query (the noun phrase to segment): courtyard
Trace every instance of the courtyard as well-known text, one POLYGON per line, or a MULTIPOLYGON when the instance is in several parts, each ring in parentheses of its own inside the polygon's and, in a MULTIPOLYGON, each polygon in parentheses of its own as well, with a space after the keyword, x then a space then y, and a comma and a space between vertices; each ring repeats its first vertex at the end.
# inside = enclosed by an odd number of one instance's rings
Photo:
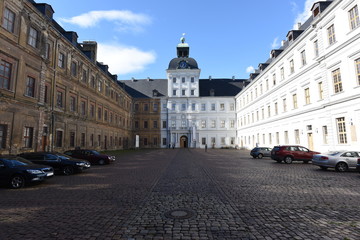
POLYGON ((40 184, 35 184, 19 190, 0 188, 0 239, 122 239, 126 240, 139 239, 336 239, 342 240, 360 239, 360 174, 354 171, 339 173, 332 170, 323 171, 311 164, 295 163, 291 164, 277 163, 269 158, 251 159, 249 151, 241 150, 213 149, 204 150, 196 149, 164 149, 160 150, 143 150, 120 152, 116 157, 116 163, 104 166, 92 166, 89 170, 82 173, 69 176, 58 175, 40 184))

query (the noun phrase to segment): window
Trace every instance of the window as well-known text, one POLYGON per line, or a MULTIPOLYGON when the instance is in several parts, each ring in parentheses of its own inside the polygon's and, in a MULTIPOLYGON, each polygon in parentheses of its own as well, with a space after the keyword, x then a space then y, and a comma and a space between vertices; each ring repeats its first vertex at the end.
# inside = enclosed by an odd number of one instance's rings
POLYGON ((27 148, 32 148, 33 142, 33 127, 25 127, 24 130, 23 138, 24 142, 24 147, 27 148))
POLYGON ((294 73, 295 69, 294 68, 294 61, 292 60, 290 60, 290 72, 291 74, 294 73))
POLYGON ((77 63, 74 61, 72 61, 71 64, 71 75, 74 77, 78 76, 77 75, 77 63))
POLYGON ((49 85, 46 84, 44 87, 44 103, 49 103, 49 85))
MULTIPOLYGON (((360 58, 355 60, 356 69, 357 81, 359 86, 360 84, 360 58)), ((0 88, 1 86, 1 74, 0 76, 0 88)))
POLYGON ((157 129, 158 127, 158 121, 154 120, 153 123, 153 128, 157 129))
POLYGON ((98 91, 101 92, 103 91, 103 85, 102 80, 99 79, 98 82, 98 91))
POLYGON ((324 83, 320 82, 318 84, 319 95, 319 99, 322 100, 323 100, 323 84, 324 83))
POLYGON ((176 109, 176 104, 174 102, 172 105, 172 111, 175 111, 176 109))
POLYGON ((8 31, 12 33, 14 33, 15 19, 15 13, 10 10, 7 8, 5 8, 4 12, 3 21, 3 25, 2 23, 3 28, 4 28, 8 31))
POLYGON ((182 77, 182 83, 185 83, 185 77, 182 77))
POLYGON ((76 112, 76 100, 74 96, 70 96, 70 111, 74 112, 75 110, 76 112))
POLYGON ((174 76, 173 80, 173 83, 176 83, 176 78, 174 76))
POLYGON ((276 144, 278 145, 280 141, 280 139, 279 132, 276 132, 276 144))
POLYGON ((297 98, 297 94, 293 94, 293 108, 296 109, 298 108, 297 98))
POLYGON ((280 70, 281 80, 284 80, 285 78, 284 70, 283 66, 280 70))
POLYGON ((136 129, 139 128, 139 123, 140 122, 136 121, 134 122, 134 126, 136 129))
POLYGON ((271 117, 271 108, 269 104, 268 109, 268 117, 271 117))
POLYGON ((45 58, 49 60, 50 58, 50 54, 51 44, 50 43, 46 43, 45 46, 45 58))
POLYGON ((98 109, 98 120, 102 120, 102 110, 100 106, 98 109))
POLYGON ((216 128, 216 120, 211 120, 211 128, 216 128))
POLYGON ((201 128, 206 128, 206 120, 201 120, 201 128))
POLYGON ((95 106, 96 105, 92 104, 90 106, 90 115, 93 119, 95 116, 95 106))
POLYGON ((104 121, 108 121, 108 110, 105 109, 104 112, 104 121))
POLYGON ((273 74, 273 86, 277 85, 276 84, 276 74, 273 74))
POLYGON ((274 105, 275 111, 275 115, 278 115, 278 105, 277 101, 274 105))
POLYGON ((155 103, 153 105, 153 110, 154 112, 158 112, 158 105, 159 104, 155 103))
POLYGON ((207 104, 203 103, 201 105, 201 111, 206 111, 206 105, 207 104))
POLYGON ((338 134, 338 138, 339 144, 346 144, 347 142, 346 127, 345 122, 345 118, 343 117, 339 118, 336 119, 338 134))
POLYGON ((167 121, 162 121, 162 128, 167 128, 167 121))
POLYGON ((194 77, 191 77, 191 83, 194 83, 194 77))
POLYGON ((221 144, 224 145, 225 145, 225 137, 221 137, 221 144))
POLYGON ((230 120, 230 128, 234 128, 235 126, 235 120, 230 120))
POLYGON ((300 138, 299 131, 297 128, 295 131, 294 129, 295 142, 296 144, 300 144, 300 138))
POLYGON ((185 96, 186 90, 182 90, 182 96, 185 96))
POLYGON ((58 130, 57 132, 56 130, 56 137, 55 146, 58 147, 62 147, 63 139, 63 131, 58 130))
POLYGON ((334 85, 334 92, 337 93, 341 92, 343 91, 341 77, 340 73, 340 69, 337 69, 332 72, 333 83, 334 85))
POLYGON ((56 106, 59 108, 63 108, 63 92, 59 91, 57 91, 56 100, 56 106))
POLYGON ((310 104, 310 93, 309 88, 307 88, 304 90, 305 96, 305 104, 310 104))
POLYGON ((0 60, 0 88, 1 88, 5 89, 10 90, 10 86, 12 70, 12 64, 2 60, 0 60))
POLYGON ((167 145, 167 139, 166 138, 162 138, 162 145, 165 146, 167 145))
POLYGON ((82 82, 87 83, 87 72, 84 68, 83 70, 82 77, 82 82))
POLYGON ((181 122, 181 126, 184 130, 185 128, 187 124, 186 125, 186 120, 182 120, 181 122))
POLYGON ((37 47, 38 35, 38 31, 32 27, 30 27, 29 31, 28 40, 28 44, 33 47, 35 48, 37 47))
POLYGON ((192 88, 191 92, 191 96, 194 96, 195 94, 195 92, 192 88))
POLYGON ((220 111, 225 111, 225 104, 221 103, 220 106, 220 111))
POLYGON ((269 82, 267 78, 266 83, 266 90, 269 90, 269 82))
POLYGON ((176 128, 176 121, 174 120, 172 120, 171 124, 172 128, 176 128))
POLYGON ((358 8, 356 4, 349 12, 350 27, 351 29, 352 30, 356 28, 360 25, 359 18, 358 8))
POLYGON ((332 25, 327 29, 328 35, 328 39, 329 45, 330 45, 334 44, 336 40, 335 37, 334 25, 332 25))
POLYGON ((284 134, 285 144, 289 144, 289 140, 288 131, 284 131, 284 134))
POLYGON ((220 126, 221 128, 225 128, 225 120, 221 120, 220 122, 220 126))
POLYGON ((191 106, 192 111, 195 111, 196 109, 196 104, 194 103, 192 103, 191 106))
POLYGON ((202 138, 202 145, 205 145, 206 143, 206 138, 202 138))
POLYGON ((235 110, 235 106, 234 103, 231 103, 230 106, 230 111, 234 111, 235 110))
POLYGON ((182 104, 181 105, 181 111, 185 111, 186 109, 186 104, 184 103, 182 104))
POLYGON ((92 88, 96 88, 96 81, 94 76, 91 76, 91 78, 90 83, 92 88))
POLYGON ((93 147, 94 145, 94 134, 91 134, 90 137, 90 146, 93 147))
POLYGON ((327 126, 322 126, 323 138, 323 142, 324 144, 328 144, 328 139, 327 141, 328 137, 328 133, 327 126))
MULTIPOLYGON (((271 133, 269 133, 269 144, 272 144, 272 134, 271 133)), ((249 142, 251 142, 249 141, 249 142)), ((250 139, 249 139, 250 140, 250 139)))
POLYGON ((144 106, 144 111, 147 111, 145 112, 149 111, 149 105, 145 103, 144 106))
POLYGON ((75 147, 75 132, 70 132, 69 141, 69 146, 71 147, 75 147))
POLYGON ((58 60, 58 67, 63 68, 65 67, 65 55, 63 53, 59 53, 58 60))
POLYGON ((29 76, 28 75, 26 82, 26 88, 25 95, 29 97, 35 97, 35 79, 29 76))
POLYGON ((101 146, 101 135, 98 135, 98 146, 101 146))
POLYGON ((287 110, 287 101, 285 97, 283 100, 283 112, 286 112, 287 110))
POLYGON ((314 53, 315 57, 318 57, 319 55, 319 53, 318 40, 315 40, 313 44, 314 46, 314 53))
POLYGON ((0 125, 0 149, 5 149, 6 147, 6 141, 7 129, 7 125, 1 124, 0 125))
POLYGON ((86 114, 86 102, 85 101, 81 101, 81 115, 85 116, 86 114))
POLYGON ((148 121, 144 121, 144 128, 147 129, 148 127, 148 121))
POLYGON ((211 110, 213 111, 217 110, 216 109, 215 105, 216 107, 215 103, 212 103, 211 106, 211 110))
POLYGON ((173 95, 176 96, 177 92, 177 90, 173 90, 173 95))
POLYGON ((306 65, 306 54, 304 49, 301 53, 301 60, 302 66, 306 65))

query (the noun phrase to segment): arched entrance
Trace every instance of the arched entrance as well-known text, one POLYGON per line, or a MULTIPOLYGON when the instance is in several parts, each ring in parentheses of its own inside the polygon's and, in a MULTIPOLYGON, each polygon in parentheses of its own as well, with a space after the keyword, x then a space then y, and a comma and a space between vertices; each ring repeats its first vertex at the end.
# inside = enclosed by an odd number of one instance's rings
POLYGON ((186 136, 181 136, 180 139, 180 147, 183 148, 187 148, 188 146, 188 137, 186 136))

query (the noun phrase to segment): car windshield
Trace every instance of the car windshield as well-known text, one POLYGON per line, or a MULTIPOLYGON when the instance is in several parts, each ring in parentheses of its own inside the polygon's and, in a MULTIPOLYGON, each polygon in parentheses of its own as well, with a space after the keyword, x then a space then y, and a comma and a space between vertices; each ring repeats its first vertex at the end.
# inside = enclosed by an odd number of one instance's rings
POLYGON ((2 159, 2 160, 7 162, 11 167, 17 166, 28 165, 32 164, 33 163, 29 161, 20 157, 14 157, 10 158, 2 159))
POLYGON ((94 150, 89 151, 95 155, 100 155, 100 153, 94 150))
POLYGON ((64 160, 68 160, 71 158, 69 156, 64 154, 58 153, 55 154, 61 159, 64 160))
POLYGON ((326 155, 334 156, 339 154, 342 152, 336 151, 333 151, 325 153, 325 155, 326 155))

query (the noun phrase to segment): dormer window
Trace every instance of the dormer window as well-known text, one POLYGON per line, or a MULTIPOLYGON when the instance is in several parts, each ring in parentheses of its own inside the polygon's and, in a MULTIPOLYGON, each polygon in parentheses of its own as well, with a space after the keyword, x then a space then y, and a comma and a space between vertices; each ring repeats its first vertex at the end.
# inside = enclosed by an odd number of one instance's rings
POLYGON ((313 16, 314 18, 320 13, 320 9, 319 6, 317 7, 313 10, 313 16))
POLYGON ((293 40, 293 35, 291 34, 289 35, 288 36, 288 40, 289 42, 293 40))
POLYGON ((210 89, 210 96, 214 96, 215 94, 215 90, 214 89, 210 89))

